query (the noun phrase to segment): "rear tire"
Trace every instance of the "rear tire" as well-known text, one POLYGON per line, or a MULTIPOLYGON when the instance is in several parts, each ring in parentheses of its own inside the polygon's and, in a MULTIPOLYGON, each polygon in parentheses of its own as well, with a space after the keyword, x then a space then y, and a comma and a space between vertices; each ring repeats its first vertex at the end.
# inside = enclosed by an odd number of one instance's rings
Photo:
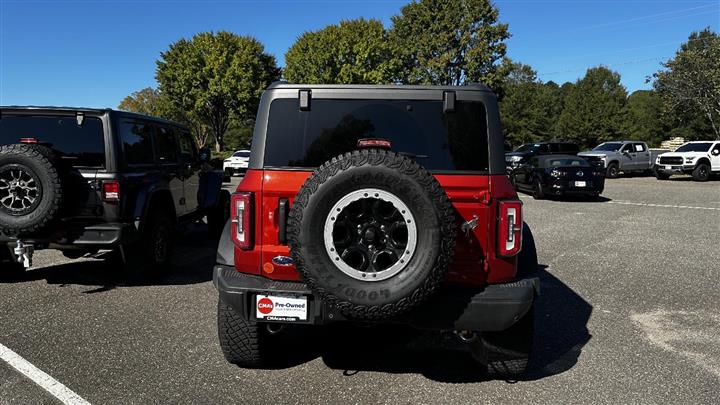
POLYGON ((128 270, 135 275, 143 277, 157 277, 168 273, 172 266, 171 262, 174 248, 174 222, 170 217, 156 210, 148 215, 149 222, 144 227, 143 232, 139 241, 131 245, 123 246, 126 271, 128 270))
POLYGON ((545 197, 545 193, 541 182, 536 178, 533 183, 533 195, 532 193, 533 198, 537 200, 544 199, 545 197))
POLYGON ((709 180, 711 171, 709 165, 705 164, 706 163, 701 163, 696 166, 692 173, 692 177, 695 181, 704 182, 709 180))
POLYGON ((476 341, 469 344, 472 356, 482 365, 488 376, 509 379, 516 379, 524 375, 527 370, 533 343, 534 327, 534 304, 523 317, 509 329, 499 332, 486 332, 480 333, 476 341))
POLYGON ((618 164, 613 162, 608 165, 606 172, 606 177, 612 179, 616 179, 619 175, 619 166, 618 164))
POLYGON ((221 349, 225 358, 229 362, 245 368, 257 368, 267 365, 268 361, 269 345, 267 333, 257 322, 246 320, 241 316, 229 305, 219 299, 218 304, 218 335, 221 349))
POLYGON ((524 223, 522 233, 522 248, 518 256, 517 263, 518 261, 518 269, 516 274, 516 278, 522 278, 531 276, 537 273, 538 264, 537 251, 533 235, 527 223, 524 223))

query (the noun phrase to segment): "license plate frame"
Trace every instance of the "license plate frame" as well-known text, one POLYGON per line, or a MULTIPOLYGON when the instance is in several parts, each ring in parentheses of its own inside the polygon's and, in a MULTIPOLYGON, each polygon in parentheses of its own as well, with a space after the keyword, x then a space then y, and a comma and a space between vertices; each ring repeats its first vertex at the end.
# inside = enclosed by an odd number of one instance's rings
POLYGON ((308 295, 296 294, 256 294, 253 299, 255 319, 261 321, 296 322, 307 322, 309 314, 309 305, 310 301, 308 295))

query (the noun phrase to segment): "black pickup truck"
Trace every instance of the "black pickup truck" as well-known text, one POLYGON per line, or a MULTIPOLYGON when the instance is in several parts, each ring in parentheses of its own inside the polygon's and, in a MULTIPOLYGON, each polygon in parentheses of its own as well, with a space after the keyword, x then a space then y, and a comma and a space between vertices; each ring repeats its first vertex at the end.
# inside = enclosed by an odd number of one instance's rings
POLYGON ((198 149, 190 132, 180 124, 143 115, 106 109, 38 107, 0 107, 0 276, 17 273, 32 265, 32 251, 49 248, 60 249, 68 258, 76 258, 102 250, 117 250, 128 267, 153 272, 169 268, 175 227, 207 218, 210 232, 218 237, 229 215, 229 192, 222 190, 223 173, 209 168, 209 151, 198 149))

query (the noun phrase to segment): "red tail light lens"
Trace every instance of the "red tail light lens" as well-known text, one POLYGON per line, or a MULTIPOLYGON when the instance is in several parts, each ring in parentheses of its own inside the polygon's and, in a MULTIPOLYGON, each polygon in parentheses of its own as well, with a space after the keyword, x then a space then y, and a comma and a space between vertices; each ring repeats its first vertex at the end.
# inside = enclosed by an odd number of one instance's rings
POLYGON ((388 149, 388 150, 392 148, 392 142, 386 139, 376 138, 364 138, 358 140, 357 144, 357 148, 375 148, 388 149))
POLYGON ((521 250, 522 242, 522 229, 523 225, 522 216, 522 202, 518 200, 499 201, 498 237, 498 252, 500 256, 507 257, 515 255, 521 250))
POLYGON ((247 192, 239 192, 232 195, 231 206, 231 218, 232 222, 231 230, 234 243, 240 248, 244 250, 251 250, 253 246, 253 193, 247 192))
POLYGON ((104 181, 103 184, 103 201, 108 202, 118 202, 120 199, 120 185, 118 181, 104 181))
POLYGON ((20 143, 27 144, 38 144, 39 142, 37 138, 28 137, 26 138, 20 138, 19 141, 20 143))

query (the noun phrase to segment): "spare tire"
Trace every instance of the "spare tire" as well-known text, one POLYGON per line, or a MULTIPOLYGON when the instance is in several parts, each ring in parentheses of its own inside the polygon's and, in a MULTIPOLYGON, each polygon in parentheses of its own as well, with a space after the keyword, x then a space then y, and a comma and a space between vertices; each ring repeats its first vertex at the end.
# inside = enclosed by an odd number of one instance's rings
POLYGON ((59 209, 62 199, 62 182, 57 168, 54 162, 54 156, 52 150, 44 146, 27 144, 14 144, 0 146, 0 231, 6 235, 15 236, 36 232, 40 230, 53 220, 59 209))
POLYGON ((306 181, 295 198, 288 220, 288 243, 297 269, 308 286, 317 296, 349 317, 360 319, 382 319, 405 312, 426 300, 438 287, 445 277, 455 246, 455 213, 449 199, 436 179, 416 162, 404 156, 386 150, 366 149, 340 155, 320 166, 306 181))

